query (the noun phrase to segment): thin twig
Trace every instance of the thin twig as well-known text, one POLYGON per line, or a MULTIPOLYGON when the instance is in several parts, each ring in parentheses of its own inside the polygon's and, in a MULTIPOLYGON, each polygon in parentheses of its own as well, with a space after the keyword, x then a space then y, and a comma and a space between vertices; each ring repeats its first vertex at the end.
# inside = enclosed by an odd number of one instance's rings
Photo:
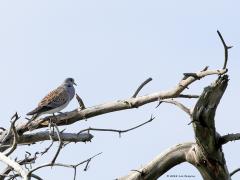
MULTIPOLYGON (((12 133, 12 122, 11 125, 7 133, 4 137, 4 139, 0 142, 3 144, 5 142, 11 137, 12 133)), ((11 118, 11 120, 15 119, 16 121, 21 118, 19 117, 17 111, 11 118)))
POLYGON ((217 32, 221 40, 224 47, 225 57, 224 62, 223 69, 226 69, 228 58, 228 50, 234 46, 227 46, 220 32, 220 31, 217 30, 217 32))
POLYGON ((77 94, 76 93, 76 98, 79 104, 81 110, 85 109, 85 106, 83 101, 79 95, 77 94))
POLYGON ((197 95, 193 95, 185 94, 181 94, 177 97, 180 98, 199 98, 201 96, 197 95))
POLYGON ((54 132, 53 131, 54 127, 52 130, 51 126, 52 128, 52 123, 50 123, 48 124, 49 132, 49 139, 51 140, 51 144, 46 148, 45 149, 45 150, 40 153, 41 155, 41 156, 48 152, 51 148, 53 146, 54 142, 52 135, 54 132))
MULTIPOLYGON (((19 177, 19 174, 15 174, 11 176, 10 177, 8 180, 16 180, 17 177, 19 177)), ((35 179, 39 180, 43 180, 41 177, 34 174, 31 174, 31 178, 32 177, 35 179)))
POLYGON ((54 143, 54 141, 52 140, 50 145, 46 148, 45 149, 45 150, 40 153, 41 155, 41 156, 48 152, 50 148, 51 148, 54 143))
POLYGON ((146 79, 138 88, 135 92, 133 96, 132 97, 132 98, 136 98, 141 89, 148 83, 153 80, 152 79, 151 77, 147 79, 146 79))
POLYGON ((230 176, 232 176, 238 172, 240 171, 240 168, 237 169, 230 173, 230 176))
POLYGON ((144 172, 142 171, 136 170, 135 169, 131 170, 131 171, 140 173, 142 177, 144 174, 144 172))
POLYGON ((209 66, 208 66, 204 67, 204 69, 202 71, 202 72, 208 70, 209 66))
POLYGON ((0 127, 0 130, 5 131, 6 129, 2 127, 0 127))
POLYGON ((54 157, 51 162, 53 164, 54 164, 62 148, 63 144, 63 142, 60 136, 60 133, 58 128, 57 125, 54 124, 54 129, 55 127, 58 138, 59 142, 59 146, 57 151, 54 157))
POLYGON ((93 128, 90 127, 86 129, 84 129, 78 132, 78 134, 80 134, 87 131, 87 132, 94 131, 104 131, 111 132, 115 132, 119 133, 120 136, 122 133, 126 133, 127 132, 138 128, 148 123, 149 123, 155 119, 156 118, 151 115, 150 119, 147 121, 131 128, 125 130, 109 129, 93 128))
POLYGON ((173 104, 175 105, 185 112, 190 116, 192 115, 191 110, 187 107, 181 103, 175 100, 174 100, 168 99, 170 100, 160 100, 158 106, 157 104, 157 108, 162 102, 173 104))
POLYGON ((9 131, 12 132, 13 132, 13 143, 9 151, 4 154, 7 156, 8 156, 13 152, 15 152, 13 151, 17 148, 18 140, 18 135, 15 125, 16 121, 20 119, 20 117, 18 115, 16 111, 15 115, 11 118, 11 125, 9 131))
POLYGON ((44 164, 33 169, 28 172, 28 176, 30 175, 35 171, 45 167, 54 166, 59 166, 69 168, 73 168, 74 170, 74 179, 76 179, 76 174, 75 169, 80 165, 85 164, 83 163, 88 163, 88 165, 90 161, 97 156, 98 156, 103 153, 101 152, 97 154, 77 164, 73 165, 66 164, 60 163, 53 163, 55 164, 50 163, 44 164))

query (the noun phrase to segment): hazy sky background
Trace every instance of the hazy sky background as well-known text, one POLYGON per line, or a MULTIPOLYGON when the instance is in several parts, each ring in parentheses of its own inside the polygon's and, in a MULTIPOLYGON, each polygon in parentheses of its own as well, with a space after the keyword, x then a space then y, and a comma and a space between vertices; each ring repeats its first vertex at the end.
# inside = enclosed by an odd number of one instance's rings
MULTIPOLYGON (((78 0, 55 0, 49 1, 45 0, 37 1, 24 0, 18 1, 0 1, 0 50, 1 114, 0 118, 2 127, 9 127, 9 118, 17 111, 22 117, 36 106, 38 102, 45 94, 59 85, 67 77, 73 77, 78 84, 77 91, 88 107, 101 103, 130 97, 142 81, 149 77, 154 79, 140 93, 145 94, 168 89, 174 86, 181 79, 184 72, 194 72, 200 70, 207 65, 212 69, 221 68, 223 64, 223 47, 216 32, 219 28, 227 43, 234 46, 230 51, 228 68, 230 77, 229 86, 218 108, 216 118, 216 130, 221 134, 240 132, 239 123, 239 108, 238 98, 240 94, 240 54, 240 37, 239 12, 240 2, 231 0, 226 1, 220 0, 205 1, 175 0, 162 1, 152 0, 147 1, 139 0, 90 0, 86 1, 78 0)), ((176 144, 194 140, 192 127, 187 125, 190 121, 187 115, 172 105, 164 104, 159 108, 155 110, 156 102, 137 109, 111 113, 75 123, 67 128, 66 132, 77 132, 86 127, 126 129, 148 120, 151 114, 156 115, 156 120, 145 126, 125 134, 118 138, 118 134, 99 132, 92 132, 95 137, 91 143, 85 143, 72 144, 63 149, 57 161, 72 164, 79 162, 99 152, 104 153, 92 161, 88 171, 84 172, 82 166, 78 170, 77 179, 88 180, 109 180, 128 174, 130 170, 138 168, 151 160, 166 149, 176 144)), ((236 141, 223 146, 229 172, 240 167, 240 158, 239 154, 240 142, 236 141)), ((46 168, 36 172, 44 179, 52 179, 67 180, 73 178, 73 170, 62 168, 46 168)), ((201 176, 195 168, 187 163, 183 163, 165 174, 160 179, 170 179, 166 175, 194 175, 194 180, 200 180, 201 176)), ((209 85, 217 76, 212 76, 192 84, 187 92, 195 94, 200 94, 205 86, 209 85)), ((31 147, 19 146, 18 157, 24 157, 24 151, 43 150, 50 142, 31 147)), ((72 110, 78 106, 76 99, 66 108, 66 112, 72 110)), ((194 106, 195 100, 182 100, 187 106, 194 106)), ((37 160, 41 163, 50 161, 50 156, 37 160)), ((240 173, 233 176, 233 180, 240 179, 240 173)), ((57 142, 52 152, 56 152, 57 142)))

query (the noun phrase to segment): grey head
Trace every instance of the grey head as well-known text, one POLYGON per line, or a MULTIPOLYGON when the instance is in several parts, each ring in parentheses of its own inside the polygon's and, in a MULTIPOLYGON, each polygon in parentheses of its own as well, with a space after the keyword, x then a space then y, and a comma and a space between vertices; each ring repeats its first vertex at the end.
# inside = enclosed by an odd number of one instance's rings
POLYGON ((74 80, 73 78, 66 78, 63 83, 62 85, 65 89, 67 92, 69 96, 69 100, 70 100, 74 97, 75 93, 75 89, 73 85, 77 85, 74 80))

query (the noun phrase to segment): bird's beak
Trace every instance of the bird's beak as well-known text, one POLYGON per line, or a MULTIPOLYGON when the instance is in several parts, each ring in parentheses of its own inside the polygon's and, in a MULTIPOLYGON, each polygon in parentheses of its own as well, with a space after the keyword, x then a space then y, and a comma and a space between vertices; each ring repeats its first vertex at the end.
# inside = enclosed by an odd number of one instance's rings
POLYGON ((72 83, 76 86, 78 85, 74 82, 72 83))

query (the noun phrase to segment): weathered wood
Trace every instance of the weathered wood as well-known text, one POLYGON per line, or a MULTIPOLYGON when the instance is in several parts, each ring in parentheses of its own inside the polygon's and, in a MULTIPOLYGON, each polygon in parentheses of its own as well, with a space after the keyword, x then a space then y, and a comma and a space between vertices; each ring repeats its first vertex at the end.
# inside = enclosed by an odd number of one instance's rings
POLYGON ((194 131, 195 135, 195 139, 200 149, 201 153, 199 156, 199 166, 203 169, 206 176, 205 180, 226 180, 231 179, 227 168, 223 152, 222 151, 218 144, 220 136, 216 131, 215 124, 215 113, 218 105, 223 95, 228 84, 228 75, 223 75, 225 76, 220 77, 211 85, 205 88, 194 108, 192 118, 194 131))
POLYGON ((219 143, 220 135, 216 132, 215 125, 215 113, 218 105, 223 95, 228 84, 228 76, 224 75, 219 77, 212 85, 206 87, 197 102, 191 115, 195 137, 196 143, 185 143, 174 147, 159 155, 146 165, 139 169, 135 171, 130 173, 126 176, 120 178, 117 180, 155 180, 165 173, 167 171, 176 165, 183 162, 188 162, 198 169, 204 180, 230 180, 231 178, 228 171, 225 160, 223 152, 219 143))

